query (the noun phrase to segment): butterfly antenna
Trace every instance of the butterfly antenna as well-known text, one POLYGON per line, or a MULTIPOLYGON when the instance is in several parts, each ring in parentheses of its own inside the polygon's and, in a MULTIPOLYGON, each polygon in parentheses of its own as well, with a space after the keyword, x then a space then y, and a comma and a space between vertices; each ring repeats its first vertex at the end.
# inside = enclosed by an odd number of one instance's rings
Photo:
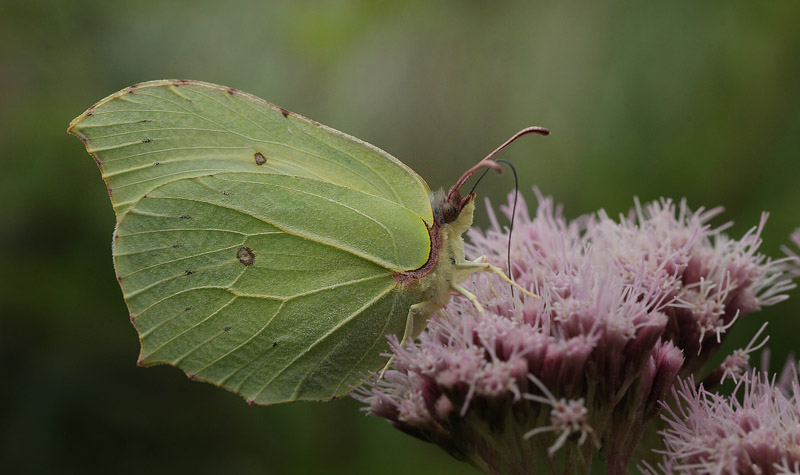
MULTIPOLYGON (((496 162, 501 162, 507 165, 511 169, 514 176, 515 185, 514 190, 514 195, 510 220, 507 249, 507 270, 509 279, 514 283, 514 278, 511 263, 510 252, 511 254, 512 237, 515 220, 519 192, 518 177, 516 170, 512 163, 504 159, 497 159, 496 162)), ((510 285, 512 300, 514 297, 514 286, 510 285)))
MULTIPOLYGON (((486 168, 483 172, 475 182, 469 192, 468 195, 473 193, 477 187, 478 185, 486 175, 491 169, 492 168, 486 168)), ((505 160, 496 160, 499 161, 504 161, 505 163, 505 160)))
MULTIPOLYGON (((516 214, 516 210, 518 201, 519 190, 518 179, 518 175, 514 166, 512 163, 504 159, 498 159, 494 162, 506 164, 512 171, 515 183, 514 190, 514 195, 512 207, 512 212, 510 218, 510 222, 508 238, 507 261, 508 276, 511 281, 514 282, 513 272, 512 272, 510 255, 512 240, 512 236, 516 214)), ((486 168, 476 181, 472 187, 468 196, 474 192, 477 186, 490 170, 490 168, 486 168)), ((511 284, 511 296, 514 297, 514 286, 511 284)))

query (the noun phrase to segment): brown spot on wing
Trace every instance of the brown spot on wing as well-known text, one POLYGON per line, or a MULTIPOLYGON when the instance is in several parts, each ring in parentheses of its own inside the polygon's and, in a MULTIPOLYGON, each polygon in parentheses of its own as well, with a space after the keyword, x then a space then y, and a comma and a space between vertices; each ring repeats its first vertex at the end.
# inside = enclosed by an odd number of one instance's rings
POLYGON ((253 252, 250 248, 246 247, 241 247, 237 252, 236 256, 240 263, 241 263, 247 267, 252 265, 255 261, 255 256, 253 252))
POLYGON ((255 163, 260 166, 266 163, 267 161, 266 157, 260 152, 255 152, 254 157, 255 163))

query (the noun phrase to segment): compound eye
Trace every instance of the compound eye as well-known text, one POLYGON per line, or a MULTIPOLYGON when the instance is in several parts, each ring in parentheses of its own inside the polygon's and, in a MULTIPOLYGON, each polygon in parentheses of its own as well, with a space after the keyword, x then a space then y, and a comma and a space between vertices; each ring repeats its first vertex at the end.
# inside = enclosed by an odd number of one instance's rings
POLYGON ((442 216, 443 223, 450 223, 454 221, 458 216, 458 212, 457 208, 453 204, 448 202, 443 202, 440 208, 442 216))

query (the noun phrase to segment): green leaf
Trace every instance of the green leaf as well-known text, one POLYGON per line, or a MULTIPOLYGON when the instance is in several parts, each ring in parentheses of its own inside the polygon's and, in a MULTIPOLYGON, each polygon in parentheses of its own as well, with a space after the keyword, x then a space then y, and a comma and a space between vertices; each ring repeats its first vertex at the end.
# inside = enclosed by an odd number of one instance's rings
POLYGON ((181 368, 192 377, 223 386, 259 404, 327 399, 347 393, 363 372, 381 367, 386 333, 403 334, 410 307, 424 297, 399 285, 396 274, 424 266, 431 255, 430 227, 434 223, 427 185, 412 170, 377 148, 241 92, 211 84, 183 81, 156 81, 133 86, 103 100, 73 121, 68 130, 82 139, 103 173, 118 220, 114 238, 114 260, 118 277, 134 323, 141 337, 141 364, 167 363, 181 368))

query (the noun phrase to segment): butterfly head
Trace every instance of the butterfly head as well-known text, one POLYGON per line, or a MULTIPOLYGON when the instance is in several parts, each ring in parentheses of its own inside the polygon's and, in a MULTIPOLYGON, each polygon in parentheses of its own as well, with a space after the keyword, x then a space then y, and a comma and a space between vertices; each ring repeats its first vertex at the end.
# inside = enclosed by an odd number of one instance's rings
POLYGON ((452 189, 447 193, 440 189, 432 194, 430 199, 434 215, 435 222, 440 226, 444 224, 449 224, 457 220, 461 212, 468 203, 474 200, 475 194, 471 193, 463 198, 458 190, 454 193, 452 189))

